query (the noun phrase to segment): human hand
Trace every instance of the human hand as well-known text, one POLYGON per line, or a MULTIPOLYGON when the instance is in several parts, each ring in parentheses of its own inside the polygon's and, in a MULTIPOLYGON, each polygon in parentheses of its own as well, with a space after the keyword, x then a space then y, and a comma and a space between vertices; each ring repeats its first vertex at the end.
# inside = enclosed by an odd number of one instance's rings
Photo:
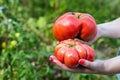
POLYGON ((107 74, 105 72, 104 65, 104 61, 98 60, 96 60, 92 62, 89 61, 84 59, 81 59, 77 62, 82 66, 80 66, 76 68, 70 68, 66 66, 66 65, 62 63, 58 60, 57 59, 56 57, 52 55, 53 56, 50 56, 49 60, 51 61, 58 66, 64 70, 77 73, 81 73, 94 74, 107 74))
POLYGON ((97 33, 95 37, 95 38, 90 41, 87 42, 81 41, 82 42, 90 45, 91 44, 96 41, 99 37, 112 38, 120 38, 120 25, 119 27, 120 23, 120 18, 118 18, 114 20, 109 22, 98 24, 97 25, 97 33))

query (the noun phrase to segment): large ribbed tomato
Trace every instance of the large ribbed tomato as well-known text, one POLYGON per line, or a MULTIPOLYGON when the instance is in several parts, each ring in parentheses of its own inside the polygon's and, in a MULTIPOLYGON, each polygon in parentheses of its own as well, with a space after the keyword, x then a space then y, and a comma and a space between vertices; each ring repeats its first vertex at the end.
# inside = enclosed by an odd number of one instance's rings
POLYGON ((95 19, 89 14, 85 13, 72 12, 68 12, 64 14, 59 17, 55 22, 53 28, 53 33, 55 37, 58 41, 60 41, 71 38, 77 38, 81 39, 85 41, 89 41, 93 39, 96 35, 97 31, 95 19))
POLYGON ((79 58, 80 59, 86 59, 90 61, 93 61, 94 59, 94 54, 95 54, 93 49, 87 45, 83 44, 79 41, 74 39, 66 39, 68 40, 64 40, 58 43, 54 50, 54 54, 59 61, 63 63, 69 67, 77 67, 78 65, 79 58))

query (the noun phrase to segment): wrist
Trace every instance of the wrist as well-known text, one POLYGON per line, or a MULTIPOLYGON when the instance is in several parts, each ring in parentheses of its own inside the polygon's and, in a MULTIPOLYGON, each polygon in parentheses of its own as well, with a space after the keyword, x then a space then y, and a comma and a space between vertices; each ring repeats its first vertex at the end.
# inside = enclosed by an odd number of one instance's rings
POLYGON ((120 25, 119 27, 120 23, 120 19, 115 20, 113 21, 100 24, 97 25, 97 26, 99 37, 113 38, 120 38, 120 25))
POLYGON ((120 63, 119 65, 120 60, 120 56, 119 56, 106 60, 104 60, 104 70, 106 74, 113 74, 120 73, 120 63))
POLYGON ((114 65, 111 65, 112 63, 110 59, 106 60, 104 62, 104 73, 108 75, 111 75, 117 73, 113 71, 115 71, 112 66, 114 65))
MULTIPOLYGON (((96 74, 97 74, 110 75, 111 73, 111 71, 109 67, 109 61, 107 60, 99 60, 95 61, 97 62, 96 66, 97 64, 96 69, 95 75, 96 74)), ((95 69, 95 68, 94 67, 94 69, 95 69)))
POLYGON ((104 63, 104 73, 108 75, 113 74, 115 73, 111 71, 113 70, 112 69, 110 65, 112 63, 109 63, 109 60, 105 60, 104 63))
POLYGON ((97 38, 103 37, 102 36, 102 28, 100 23, 98 26, 97 24, 97 38))
POLYGON ((97 65, 96 74, 107 74, 105 62, 104 60, 97 60, 97 65))
POLYGON ((109 35, 109 30, 105 27, 110 25, 107 24, 109 23, 102 23, 104 24, 99 24, 97 25, 98 33, 99 36, 97 37, 108 37, 109 35))

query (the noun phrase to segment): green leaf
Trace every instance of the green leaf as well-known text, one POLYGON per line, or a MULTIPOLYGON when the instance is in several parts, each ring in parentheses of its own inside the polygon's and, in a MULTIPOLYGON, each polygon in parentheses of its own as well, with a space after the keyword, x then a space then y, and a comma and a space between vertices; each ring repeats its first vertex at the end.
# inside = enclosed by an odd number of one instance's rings
POLYGON ((46 21, 45 17, 39 17, 38 21, 37 22, 37 26, 41 28, 45 28, 47 22, 46 21))

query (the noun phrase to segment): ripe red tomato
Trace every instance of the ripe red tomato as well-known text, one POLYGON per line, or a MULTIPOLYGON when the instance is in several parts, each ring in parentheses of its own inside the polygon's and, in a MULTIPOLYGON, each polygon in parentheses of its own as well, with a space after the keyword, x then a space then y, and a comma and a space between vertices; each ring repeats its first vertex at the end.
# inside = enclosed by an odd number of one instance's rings
POLYGON ((66 39, 68 40, 64 40, 57 44, 57 45, 54 50, 54 54, 59 61, 63 63, 67 66, 73 68, 78 66, 79 64, 78 63, 79 59, 86 59, 92 61, 94 60, 94 50, 90 47, 87 45, 83 44, 77 40, 73 39, 66 39))
POLYGON ((73 38, 77 38, 81 39, 85 41, 89 41, 93 39, 96 35, 97 31, 95 19, 89 14, 85 13, 73 12, 68 12, 64 14, 59 17, 55 22, 53 28, 53 33, 55 37, 58 41, 60 41, 71 38, 71 39, 73 38))
POLYGON ((53 28, 53 33, 56 39, 60 41, 70 38, 74 38, 76 35, 77 37, 77 35, 79 32, 79 24, 80 26, 78 19, 75 18, 77 17, 75 17, 70 13, 72 12, 67 12, 69 13, 66 13, 59 17, 55 22, 53 28))

